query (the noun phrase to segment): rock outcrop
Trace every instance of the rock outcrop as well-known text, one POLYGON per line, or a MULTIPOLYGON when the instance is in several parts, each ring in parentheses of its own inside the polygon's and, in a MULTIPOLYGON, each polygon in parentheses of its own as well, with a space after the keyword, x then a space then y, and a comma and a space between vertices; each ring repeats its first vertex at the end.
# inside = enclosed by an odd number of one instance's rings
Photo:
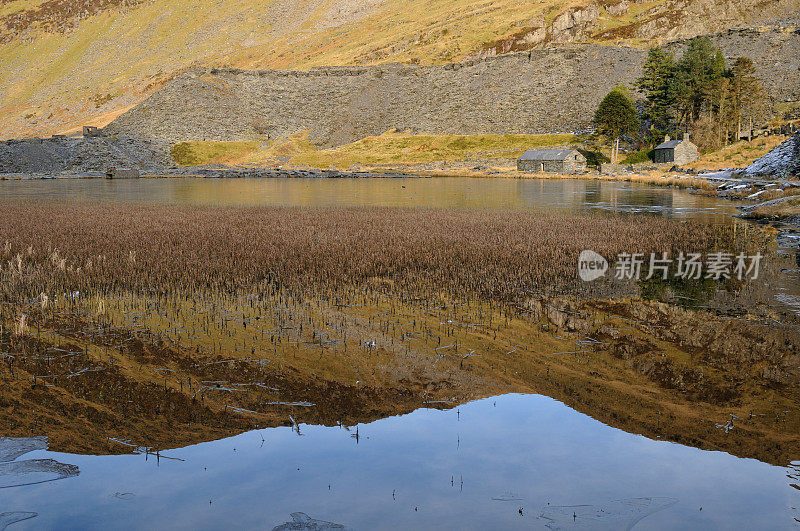
POLYGON ((0 173, 9 174, 53 174, 65 172, 77 173, 104 172, 113 167, 147 168, 152 169, 167 167, 174 164, 169 156, 169 144, 156 141, 127 138, 106 138, 102 137, 84 138, 54 137, 45 139, 35 138, 4 141, 0 142, 0 173))
POLYGON ((745 169, 745 176, 750 177, 784 178, 800 176, 800 133, 797 134, 783 142, 778 146, 766 155, 758 159, 745 169))

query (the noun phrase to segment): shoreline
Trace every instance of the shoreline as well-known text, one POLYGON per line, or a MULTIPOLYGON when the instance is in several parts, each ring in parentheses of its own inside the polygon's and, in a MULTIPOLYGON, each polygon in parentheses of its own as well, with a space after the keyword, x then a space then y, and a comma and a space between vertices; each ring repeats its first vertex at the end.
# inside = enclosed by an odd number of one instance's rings
MULTIPOLYGON (((177 168, 155 169, 151 171, 144 170, 138 179, 179 179, 183 178, 214 179, 382 179, 409 178, 462 178, 528 180, 570 180, 624 182, 684 190, 694 194, 721 198, 746 203, 738 208, 745 211, 739 218, 752 220, 784 221, 791 218, 800 219, 800 209, 778 216, 756 216, 752 214, 761 206, 769 206, 777 200, 796 195, 800 197, 800 181, 790 180, 755 180, 725 176, 726 172, 694 173, 677 171, 661 171, 633 172, 613 174, 603 174, 595 170, 579 174, 547 173, 527 173, 505 167, 483 168, 458 168, 434 170, 430 169, 387 167, 366 167, 362 169, 342 170, 296 167, 261 168, 240 166, 208 165, 177 168)), ((104 173, 96 172, 74 174, 70 173, 44 174, 0 174, 0 181, 67 180, 80 179, 107 179, 104 173)))
MULTIPOLYGON (((241 166, 203 166, 171 169, 142 170, 141 178, 148 179, 171 178, 402 178, 406 177, 418 178, 456 177, 557 180, 563 179, 637 182, 667 187, 709 189, 713 186, 709 181, 695 174, 674 174, 677 172, 657 172, 614 174, 602 174, 596 171, 579 174, 543 173, 526 173, 508 169, 497 169, 477 170, 456 168, 438 170, 390 167, 368 167, 357 170, 344 170, 298 167, 260 168, 241 166)), ((23 174, 0 174, 0 181, 55 180, 86 179, 106 179, 105 174, 101 172, 79 173, 23 174)))

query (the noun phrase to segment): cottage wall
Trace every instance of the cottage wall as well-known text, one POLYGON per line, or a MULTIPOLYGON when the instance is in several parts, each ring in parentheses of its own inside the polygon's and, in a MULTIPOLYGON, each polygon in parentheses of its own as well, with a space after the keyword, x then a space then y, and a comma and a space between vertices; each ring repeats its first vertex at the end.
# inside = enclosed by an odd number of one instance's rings
POLYGON ((564 172, 564 161, 543 161, 544 170, 545 172, 560 173, 564 172))
POLYGON ((670 163, 674 162, 674 156, 673 149, 669 148, 663 149, 656 149, 654 156, 654 162, 659 163, 670 163))
POLYGON ((698 159, 699 155, 698 148, 689 142, 683 142, 677 146, 674 151, 674 162, 678 165, 683 165, 688 164, 698 159))
POLYGON ((578 156, 570 155, 563 163, 563 173, 580 173, 585 172, 587 168, 587 164, 586 160, 583 156, 579 154, 578 156))
POLYGON ((522 172, 533 173, 539 172, 543 171, 542 166, 542 161, 534 160, 517 160, 517 169, 522 172))
POLYGON ((586 163, 585 158, 581 155, 571 155, 566 159, 562 163, 564 173, 580 173, 586 171, 586 163))

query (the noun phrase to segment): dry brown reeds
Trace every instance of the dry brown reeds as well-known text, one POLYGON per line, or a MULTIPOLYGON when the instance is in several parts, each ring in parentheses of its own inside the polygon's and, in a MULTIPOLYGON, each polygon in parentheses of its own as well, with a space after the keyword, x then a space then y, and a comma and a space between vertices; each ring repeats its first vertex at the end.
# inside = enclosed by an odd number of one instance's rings
POLYGON ((235 294, 271 286, 306 294, 364 284, 415 293, 444 291, 456 296, 470 295, 509 300, 546 286, 577 283, 576 260, 581 250, 592 249, 609 258, 623 252, 654 252, 701 251, 730 244, 731 228, 654 217, 596 214, 568 214, 521 211, 508 212, 422 209, 331 209, 176 207, 171 206, 14 204, 0 210, 0 241, 7 241, 2 258, 18 285, 26 285, 34 298, 43 292, 78 292, 99 296, 117 289, 154 293, 180 293, 206 291, 235 294))
MULTIPOLYGON (((732 228, 639 215, 571 214, 421 209, 344 209, 238 208, 65 204, 6 204, 0 216, 0 276, 0 377, 6 402, 17 401, 25 406, 0 409, 0 422, 27 435, 33 419, 43 419, 63 441, 64 425, 85 436, 87 428, 106 445, 110 436, 135 439, 156 447, 220 436, 225 429, 247 430, 255 422, 283 423, 288 412, 302 422, 355 422, 445 400, 449 403, 500 392, 548 392, 566 401, 582 396, 593 407, 603 395, 602 414, 614 419, 644 418, 638 382, 633 395, 616 382, 628 377, 629 364, 601 351, 607 338, 577 326, 607 325, 604 331, 632 327, 634 313, 619 318, 587 306, 557 306, 554 298, 536 307, 529 302, 540 289, 578 286, 576 260, 581 250, 593 249, 610 258, 621 252, 699 252, 731 248, 732 228)), ((773 361, 768 346, 760 341, 765 360, 773 361)))

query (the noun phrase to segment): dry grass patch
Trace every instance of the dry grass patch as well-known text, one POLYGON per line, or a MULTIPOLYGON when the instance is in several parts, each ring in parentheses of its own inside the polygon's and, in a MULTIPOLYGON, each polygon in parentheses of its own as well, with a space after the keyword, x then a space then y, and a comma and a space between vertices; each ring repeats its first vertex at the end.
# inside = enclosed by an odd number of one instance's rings
POLYGON ((777 202, 770 202, 771 204, 759 205, 748 212, 745 216, 749 219, 757 219, 780 220, 800 216, 800 198, 796 195, 777 202))
POLYGON ((752 162, 768 153, 789 137, 782 136, 756 137, 752 142, 740 141, 719 150, 702 155, 698 160, 686 166, 688 169, 699 170, 713 171, 730 168, 741 168, 749 166, 752 162))
POLYGON ((442 161, 450 162, 475 158, 516 158, 529 148, 556 146, 579 143, 580 139, 573 134, 505 135, 488 134, 476 135, 447 135, 413 134, 390 131, 378 136, 371 136, 336 148, 319 150, 308 137, 308 132, 275 141, 268 147, 246 157, 245 162, 261 163, 277 161, 281 157, 289 157, 288 164, 325 168, 334 167, 345 169, 355 164, 365 165, 402 164, 421 164, 442 161))
POLYGON ((172 147, 171 154, 173 160, 181 166, 198 165, 211 163, 232 164, 238 163, 248 155, 258 149, 260 143, 253 141, 235 141, 227 142, 205 141, 180 142, 172 147))
POLYGON ((705 179, 694 177, 685 177, 665 174, 662 172, 653 172, 613 175, 608 175, 593 173, 577 174, 532 173, 534 174, 523 173, 516 175, 521 178, 540 179, 575 179, 611 181, 633 182, 647 185, 673 187, 683 189, 689 189, 709 191, 715 191, 716 187, 705 179))

